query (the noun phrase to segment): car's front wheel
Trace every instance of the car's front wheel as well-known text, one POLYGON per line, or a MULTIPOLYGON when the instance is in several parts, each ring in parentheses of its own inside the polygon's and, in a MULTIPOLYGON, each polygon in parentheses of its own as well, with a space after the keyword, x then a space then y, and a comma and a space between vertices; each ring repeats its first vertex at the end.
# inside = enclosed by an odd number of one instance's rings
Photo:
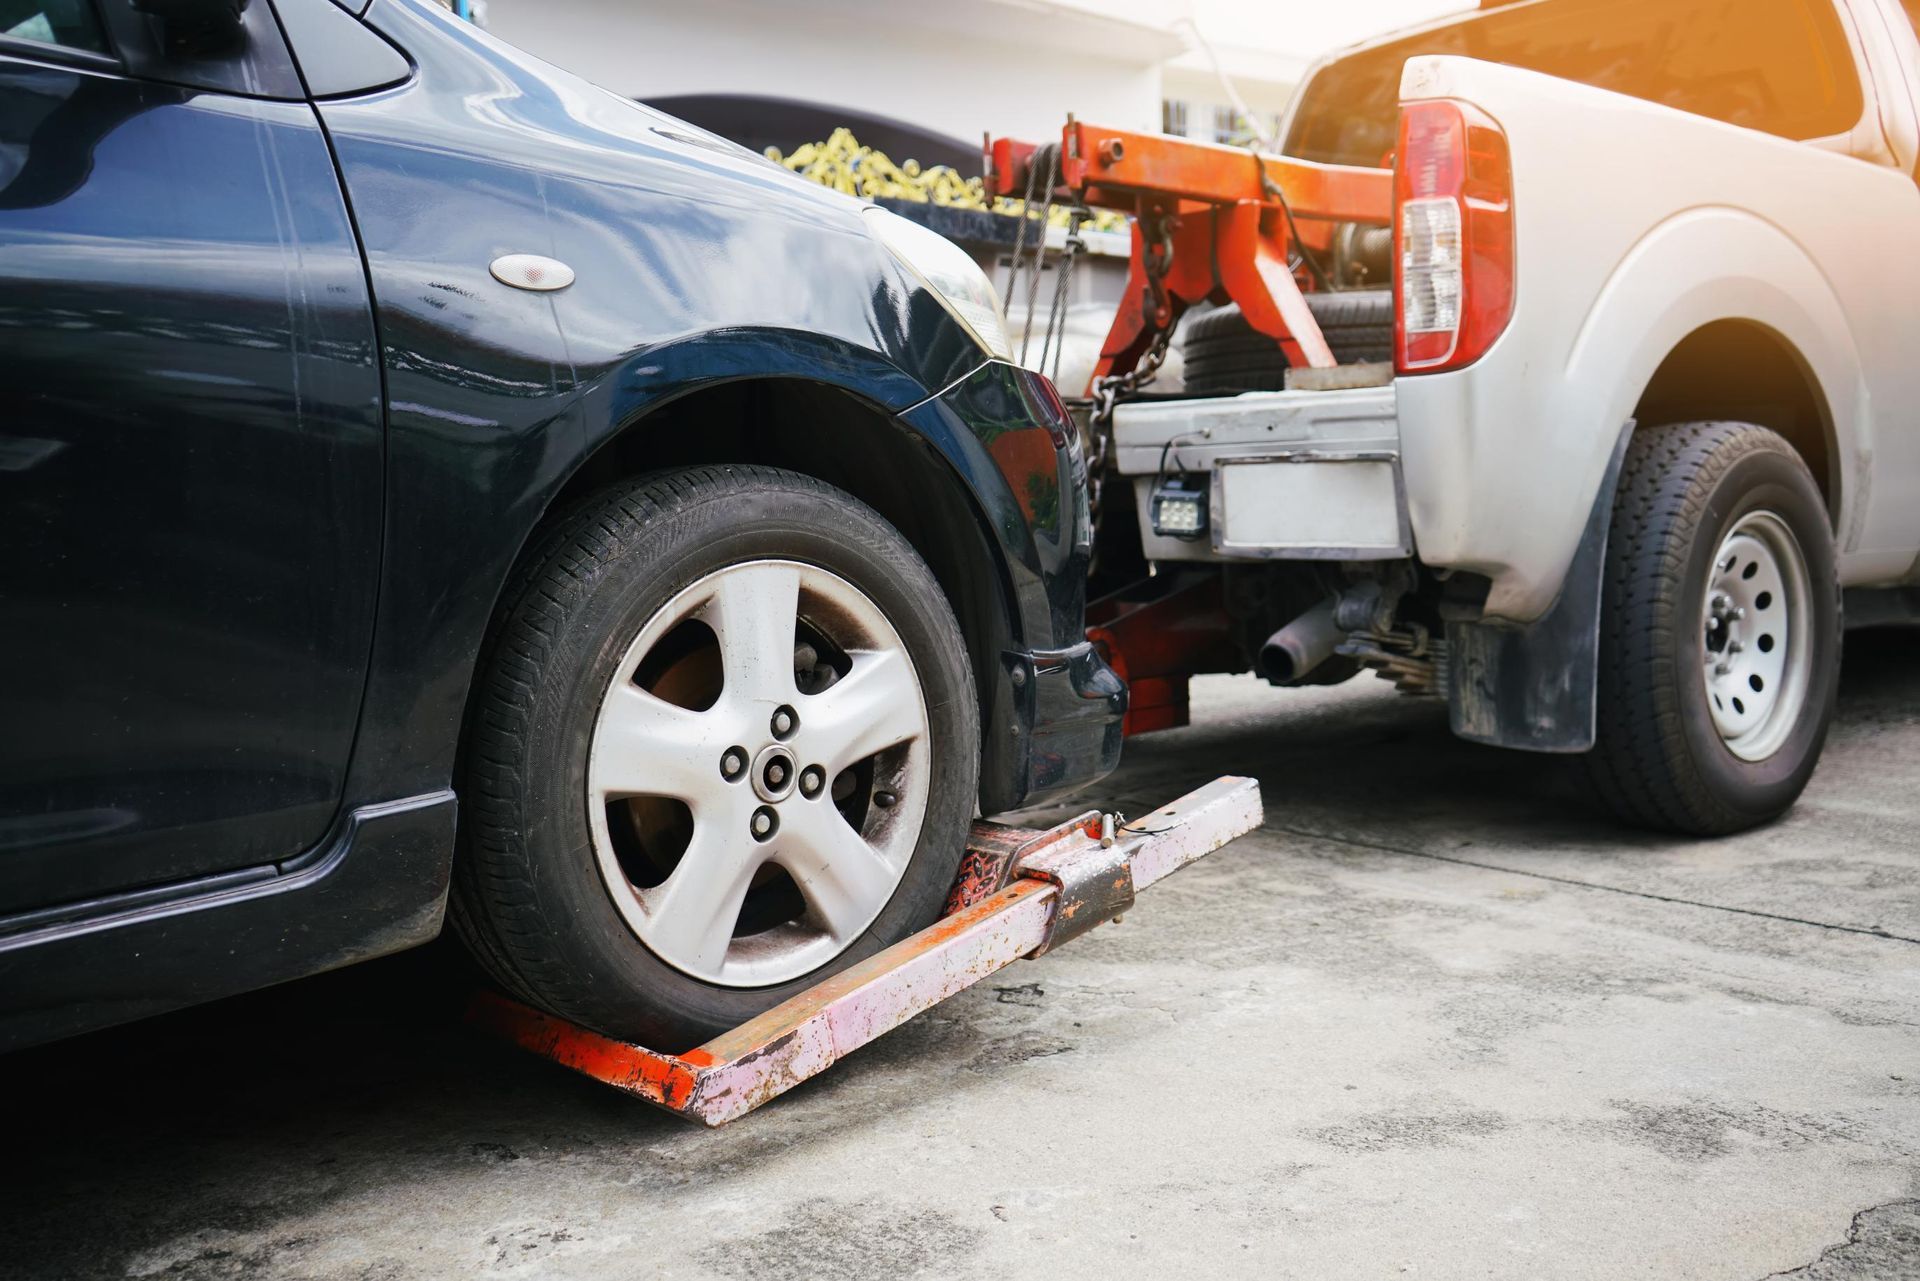
POLYGON ((978 786, 978 713, 961 634, 942 591, 913 549, 877 514, 845 493, 792 472, 737 467, 692 469, 637 481, 591 502, 555 528, 518 577, 479 676, 465 775, 464 845, 456 868, 455 925, 507 988, 574 1021, 660 1048, 683 1049, 743 1021, 933 921, 960 860, 978 786))
POLYGON ((1588 756, 1589 773, 1605 803, 1636 824, 1701 835, 1736 831, 1778 817, 1801 794, 1815 767, 1834 711, 1841 649, 1841 616, 1832 537, 1824 501, 1803 460, 1782 437, 1765 428, 1743 423, 1697 422, 1641 429, 1630 443, 1615 501, 1603 587, 1596 747, 1588 756))

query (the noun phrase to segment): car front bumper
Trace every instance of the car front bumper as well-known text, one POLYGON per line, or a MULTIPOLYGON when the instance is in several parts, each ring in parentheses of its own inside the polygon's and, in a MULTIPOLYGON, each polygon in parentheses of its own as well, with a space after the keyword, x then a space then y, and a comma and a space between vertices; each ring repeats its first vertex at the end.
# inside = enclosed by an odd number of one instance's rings
POLYGON ((1127 699, 1125 684, 1089 642, 1066 649, 1016 655, 1012 671, 1029 674, 1012 678, 1015 713, 1024 727, 1024 765, 1018 769, 1026 790, 1020 804, 1030 807, 1063 797, 1106 776, 1119 764, 1127 699))
POLYGON ((988 814, 1050 801, 1098 781, 1118 765, 1126 701, 1125 685, 1086 639, 1086 583, 1093 548, 1086 461, 1076 428, 1053 386, 1041 375, 1002 362, 990 362, 907 415, 962 463, 964 478, 1003 557, 1006 628, 990 670, 982 671, 982 806, 988 814))

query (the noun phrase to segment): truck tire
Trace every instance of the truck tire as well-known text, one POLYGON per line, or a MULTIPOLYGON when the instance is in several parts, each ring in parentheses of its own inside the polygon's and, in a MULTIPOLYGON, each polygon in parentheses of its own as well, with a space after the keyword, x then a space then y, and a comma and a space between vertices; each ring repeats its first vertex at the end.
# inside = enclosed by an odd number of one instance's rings
POLYGON ((1605 561, 1600 629, 1596 744, 1585 760, 1598 794, 1617 815, 1637 825, 1696 835, 1727 834, 1772 820, 1793 804, 1814 770, 1834 712, 1841 650, 1841 606, 1828 512, 1806 464, 1786 441, 1765 427, 1733 422, 1691 422, 1641 429, 1630 442, 1617 489, 1605 561))
MULTIPOLYGON (((1229 305, 1196 318, 1188 325, 1182 339, 1186 391, 1200 393, 1283 390, 1287 362, 1275 340, 1251 328, 1237 305, 1229 305)), ((1344 364, 1393 359, 1393 291, 1378 289, 1311 293, 1305 296, 1338 363, 1344 364)))
POLYGON ((675 1052, 702 1043, 935 921, 955 875, 976 803, 979 762, 978 706, 963 639, 947 599, 922 560, 888 523, 848 493, 789 471, 739 466, 691 468, 626 483, 588 501, 552 527, 510 584, 476 682, 463 768, 461 834, 450 915, 472 952, 510 993, 608 1035, 675 1052))

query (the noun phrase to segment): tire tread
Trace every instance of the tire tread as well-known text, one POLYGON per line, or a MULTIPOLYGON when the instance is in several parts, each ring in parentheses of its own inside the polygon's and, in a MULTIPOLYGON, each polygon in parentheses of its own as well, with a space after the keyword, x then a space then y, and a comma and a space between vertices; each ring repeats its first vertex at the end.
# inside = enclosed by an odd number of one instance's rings
MULTIPOLYGON (((460 850, 449 903, 449 921, 484 970, 515 998, 615 1035, 632 1034, 631 1019, 605 997, 601 976, 583 972, 544 945, 570 924, 550 917, 537 890, 538 860, 528 856, 527 781, 518 770, 528 758, 527 737, 541 679, 552 661, 554 643, 606 569, 706 503, 739 499, 770 485, 810 493, 834 510, 858 509, 869 521, 848 521, 844 533, 855 537, 866 523, 885 523, 847 493, 801 473, 754 465, 690 467, 628 481, 591 498, 555 522, 530 550, 504 592, 497 620, 480 657, 465 761, 460 850)), ((943 623, 957 638, 959 627, 948 608, 943 623)))
MULTIPOLYGON (((1288 364, 1275 340, 1251 328, 1237 305, 1229 305, 1195 318, 1185 329, 1182 339, 1185 387, 1194 392, 1282 390, 1288 364)), ((1368 289, 1312 293, 1304 295, 1336 359, 1342 364, 1391 359, 1393 346, 1393 299, 1391 289, 1368 289)))
POLYGON ((1587 778, 1603 805, 1634 825, 1703 835, 1725 833, 1752 825, 1754 816, 1728 804, 1708 786, 1689 754, 1677 668, 1695 625, 1685 616, 1695 606, 1686 593, 1688 554, 1695 532, 1705 524, 1716 481, 1744 458, 1760 452, 1783 454, 1804 473, 1804 464, 1785 440, 1768 429, 1741 422, 1699 421, 1641 428, 1629 443, 1617 486, 1603 574, 1595 748, 1583 757, 1587 778))

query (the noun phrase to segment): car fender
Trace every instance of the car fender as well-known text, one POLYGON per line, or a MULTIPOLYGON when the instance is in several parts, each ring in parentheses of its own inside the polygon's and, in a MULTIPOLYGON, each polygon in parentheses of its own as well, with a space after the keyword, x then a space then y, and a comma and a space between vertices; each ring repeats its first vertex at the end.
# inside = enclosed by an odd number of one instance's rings
MULTIPOLYGON (((611 362, 580 393, 582 447, 574 467, 584 466, 600 448, 631 430, 645 431, 647 416, 672 400, 738 380, 792 379, 842 391, 888 414, 901 428, 926 440, 949 466, 954 480, 963 486, 984 527, 993 529, 1004 551, 1026 564, 1038 566, 1032 537, 1025 524, 998 518, 1018 506, 1008 477, 987 443, 952 415, 915 412, 950 389, 927 388, 880 353, 822 333, 775 327, 732 327, 687 335, 634 350, 611 362)), ((977 367, 951 385, 962 386, 980 371, 977 367)))

